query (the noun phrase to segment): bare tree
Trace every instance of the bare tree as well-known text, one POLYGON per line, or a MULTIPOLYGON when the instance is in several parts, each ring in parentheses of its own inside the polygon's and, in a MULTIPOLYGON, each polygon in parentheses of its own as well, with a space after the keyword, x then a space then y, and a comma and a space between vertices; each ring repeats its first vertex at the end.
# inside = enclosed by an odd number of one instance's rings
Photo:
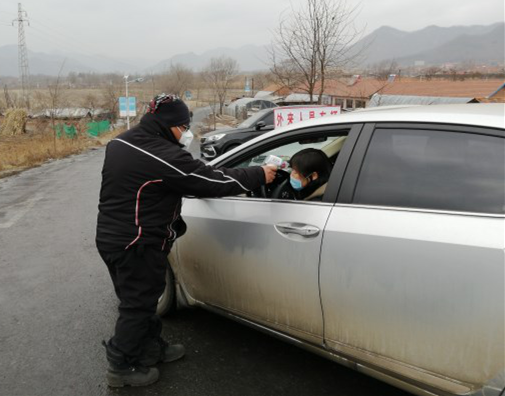
POLYGON ((380 81, 387 81, 391 74, 398 74, 398 65, 396 61, 392 60, 388 61, 382 61, 373 65, 368 73, 380 81))
POLYGON ((116 121, 117 110, 118 106, 119 98, 122 92, 122 86, 121 82, 117 82, 110 80, 111 81, 102 88, 102 106, 108 113, 112 115, 112 122, 116 121))
POLYGON ((184 93, 192 84, 194 79, 194 75, 193 71, 189 68, 181 64, 172 64, 166 74, 160 76, 162 89, 166 92, 174 94, 180 97, 182 97, 184 93))
POLYGON ((252 75, 253 86, 251 87, 253 91, 258 91, 263 90, 270 84, 274 82, 275 82, 275 78, 270 71, 265 71, 267 72, 257 72, 252 75))
POLYGON ((348 7, 345 0, 306 0, 305 8, 297 10, 292 8, 290 13, 280 21, 280 25, 275 33, 270 52, 271 71, 282 84, 289 87, 296 87, 309 94, 311 103, 316 92, 318 92, 320 103, 324 93, 326 80, 333 77, 339 69, 349 65, 359 54, 351 51, 353 43, 360 37, 361 33, 354 26, 354 21, 357 15, 357 7, 348 7))
POLYGON ((275 53, 272 53, 272 65, 271 70, 274 80, 277 84, 292 90, 298 88, 307 86, 312 89, 305 90, 310 94, 314 94, 315 85, 315 81, 307 83, 306 81, 307 73, 300 73, 300 68, 293 61, 288 59, 280 61, 277 61, 275 53))
POLYGON ((60 105, 62 100, 61 83, 61 74, 65 64, 66 58, 62 63, 58 75, 56 79, 52 84, 48 84, 48 91, 50 107, 49 112, 51 121, 51 125, 53 130, 53 146, 55 155, 57 150, 56 143, 57 135, 56 124, 55 120, 57 116, 58 108, 60 105))
POLYGON ((441 72, 441 68, 437 66, 431 66, 427 68, 424 71, 425 76, 428 81, 435 77, 437 73, 441 72))
POLYGON ((228 91, 231 87, 231 85, 239 70, 238 63, 235 59, 228 57, 222 56, 218 58, 212 58, 208 66, 203 70, 202 75, 206 83, 213 91, 213 95, 219 104, 219 114, 222 114, 228 91))
POLYGON ((6 104, 6 108, 16 108, 18 107, 17 102, 18 102, 16 97, 14 100, 13 100, 9 92, 7 85, 4 85, 4 95, 6 104))
POLYGON ((82 103, 83 107, 87 109, 91 115, 91 119, 94 120, 95 114, 97 110, 99 107, 98 103, 98 99, 93 93, 89 93, 84 96, 84 97, 81 103, 82 103))

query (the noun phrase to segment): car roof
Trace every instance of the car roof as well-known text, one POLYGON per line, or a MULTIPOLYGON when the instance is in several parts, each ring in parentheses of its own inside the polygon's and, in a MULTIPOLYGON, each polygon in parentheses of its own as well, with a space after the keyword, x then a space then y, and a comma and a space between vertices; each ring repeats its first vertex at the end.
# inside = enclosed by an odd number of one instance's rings
MULTIPOLYGON (((396 106, 368 109, 337 115, 320 118, 306 122, 304 126, 346 123, 369 122, 412 122, 452 124, 489 127, 494 128, 505 128, 505 104, 457 104, 452 105, 401 106, 401 107, 396 106)), ((303 124, 299 123, 282 129, 282 131, 286 130, 297 129, 303 124)))
POLYGON ((276 108, 278 107, 273 107, 271 108, 267 108, 259 110, 253 114, 252 113, 251 117, 257 114, 267 113, 268 112, 272 111, 276 108))
POLYGON ((270 108, 260 110, 256 113, 272 111, 282 109, 290 109, 295 108, 293 109, 300 108, 312 108, 329 107, 326 105, 315 105, 312 104, 308 105, 294 105, 278 106, 270 108))
MULTIPOLYGON (((497 103, 486 104, 476 103, 474 104, 436 105, 416 106, 394 106, 360 110, 338 115, 329 116, 297 123, 292 125, 275 129, 245 143, 239 147, 244 148, 275 135, 287 133, 293 130, 302 128, 335 124, 389 122, 429 123, 476 126, 505 129, 505 104, 497 103)), ((227 153, 219 159, 225 158, 227 153)))
POLYGON ((385 107, 360 110, 338 115, 328 116, 298 123, 285 127, 279 128, 270 133, 282 133, 303 127, 315 126, 333 124, 375 122, 406 122, 452 124, 474 126, 479 126, 505 129, 505 104, 457 104, 455 105, 398 106, 385 107))

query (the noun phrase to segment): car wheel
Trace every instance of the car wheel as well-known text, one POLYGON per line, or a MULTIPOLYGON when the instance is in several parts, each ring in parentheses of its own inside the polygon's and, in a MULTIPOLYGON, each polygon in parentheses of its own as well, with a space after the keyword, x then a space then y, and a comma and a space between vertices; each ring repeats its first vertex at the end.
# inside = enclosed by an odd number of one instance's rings
POLYGON ((176 301, 175 278, 173 272, 169 264, 168 265, 165 278, 166 281, 166 285, 162 295, 161 295, 159 299, 156 313, 160 316, 164 316, 168 315, 172 313, 176 310, 176 301))
POLYGON ((239 144, 241 143, 234 143, 236 144, 232 144, 228 146, 224 149, 224 152, 226 152, 230 151, 235 148, 241 145, 239 144))

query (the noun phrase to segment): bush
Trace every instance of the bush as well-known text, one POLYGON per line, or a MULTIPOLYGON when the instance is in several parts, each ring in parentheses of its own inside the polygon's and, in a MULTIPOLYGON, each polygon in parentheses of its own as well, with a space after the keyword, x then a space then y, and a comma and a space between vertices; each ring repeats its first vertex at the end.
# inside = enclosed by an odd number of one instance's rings
POLYGON ((11 108, 6 111, 4 121, 0 128, 0 135, 7 136, 13 136, 22 134, 26 132, 26 126, 28 115, 26 110, 24 109, 11 108))

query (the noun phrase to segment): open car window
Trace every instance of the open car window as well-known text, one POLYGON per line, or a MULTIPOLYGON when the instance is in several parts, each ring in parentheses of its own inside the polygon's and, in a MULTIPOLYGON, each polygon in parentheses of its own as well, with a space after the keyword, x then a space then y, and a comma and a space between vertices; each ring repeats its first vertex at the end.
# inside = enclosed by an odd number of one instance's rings
POLYGON ((286 200, 301 200, 300 195, 292 190, 289 183, 290 174, 291 170, 290 165, 290 161, 293 156, 300 151, 309 148, 321 150, 328 158, 333 166, 339 153, 344 145, 347 138, 347 131, 340 131, 339 135, 334 132, 323 136, 319 135, 311 137, 299 138, 295 140, 289 139, 283 141, 274 146, 266 144, 264 150, 255 150, 250 155, 240 158, 234 163, 225 166, 235 168, 264 165, 269 156, 274 156, 280 158, 282 162, 274 182, 258 190, 242 195, 254 198, 262 198, 286 200))
POLYGON ((330 136, 332 137, 327 137, 310 140, 310 139, 298 141, 279 146, 260 153, 244 160, 232 167, 236 168, 254 166, 260 166, 265 164, 265 160, 271 155, 281 158, 284 162, 285 166, 284 170, 289 170, 289 162, 292 156, 301 150, 309 148, 320 149, 327 155, 330 160, 338 154, 346 138, 345 136, 330 136))

